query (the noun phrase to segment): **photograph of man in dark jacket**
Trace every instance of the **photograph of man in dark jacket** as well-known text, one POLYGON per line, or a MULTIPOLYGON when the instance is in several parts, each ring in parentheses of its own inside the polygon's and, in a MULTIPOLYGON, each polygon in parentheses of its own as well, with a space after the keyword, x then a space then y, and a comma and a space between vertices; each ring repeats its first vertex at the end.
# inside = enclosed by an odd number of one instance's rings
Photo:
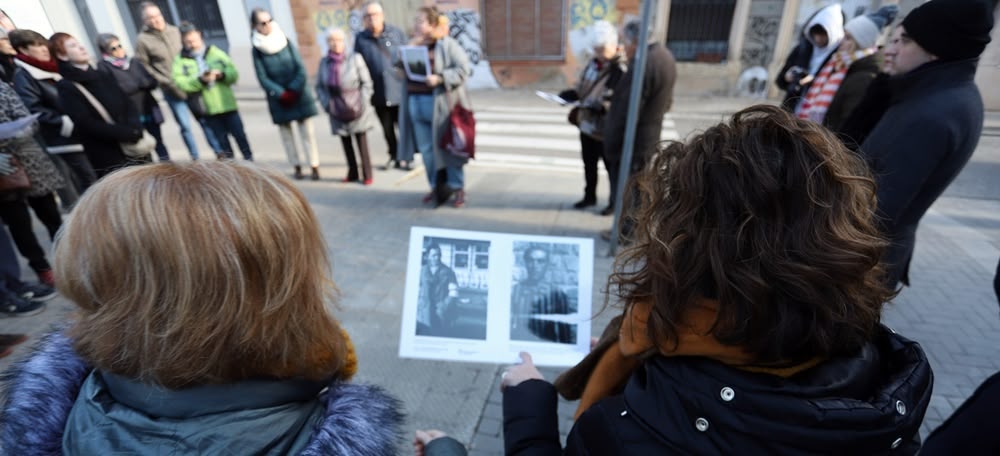
POLYGON ((980 55, 990 41, 990 32, 993 27, 994 7, 989 0, 932 0, 911 11, 896 29, 884 52, 889 80, 890 96, 889 107, 861 146, 861 150, 867 159, 878 181, 878 209, 891 244, 884 258, 887 265, 889 285, 909 284, 908 269, 915 245, 917 227, 921 218, 965 166, 976 148, 984 123, 984 104, 974 79, 980 55))
POLYGON ((362 8, 365 29, 356 36, 354 51, 362 56, 372 77, 374 93, 371 101, 383 130, 388 147, 389 159, 383 169, 404 167, 398 160, 397 149, 397 135, 399 107, 402 95, 402 84, 396 77, 392 62, 394 53, 407 42, 406 36, 398 27, 385 23, 384 12, 380 3, 376 1, 367 1, 362 8))

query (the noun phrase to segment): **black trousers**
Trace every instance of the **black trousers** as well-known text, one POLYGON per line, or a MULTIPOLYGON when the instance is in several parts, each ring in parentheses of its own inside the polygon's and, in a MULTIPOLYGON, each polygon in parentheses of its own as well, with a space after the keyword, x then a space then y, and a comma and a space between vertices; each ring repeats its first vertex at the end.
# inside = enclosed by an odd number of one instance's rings
POLYGON ((27 259, 30 267, 37 272, 45 271, 52 268, 46 258, 46 253, 39 243, 34 233, 29 205, 35 210, 36 214, 46 227, 52 239, 61 225, 61 216, 53 194, 49 194, 41 197, 29 198, 19 197, 6 201, 0 201, 0 218, 7 226, 19 253, 27 259))
MULTIPOLYGON (((372 167, 367 142, 366 133, 362 132, 354 135, 356 141, 358 145, 358 153, 361 159, 361 166, 362 176, 364 180, 372 179, 372 167)), ((348 174, 346 179, 349 181, 354 181, 358 180, 358 166, 354 149, 350 136, 340 136, 348 167, 348 174)))
POLYGON ((383 131, 386 142, 388 146, 388 154, 390 159, 397 160, 397 136, 396 129, 398 126, 399 105, 389 106, 380 106, 376 105, 375 110, 383 131))
POLYGON ((65 170, 68 168, 72 173, 69 178, 76 187, 79 194, 83 193, 99 178, 85 152, 72 152, 68 153, 50 154, 56 160, 61 160, 66 166, 65 170))
MULTIPOLYGON (((581 148, 581 154, 584 165, 585 182, 584 195, 584 199, 589 200, 596 200, 596 193, 598 178, 598 162, 603 160, 605 164, 605 168, 610 171, 610 167, 603 154, 603 142, 581 132, 580 134, 581 148)), ((612 197, 608 205, 613 205, 614 201, 613 197, 615 189, 611 187, 612 197)), ((615 176, 610 176, 612 180, 615 176)))

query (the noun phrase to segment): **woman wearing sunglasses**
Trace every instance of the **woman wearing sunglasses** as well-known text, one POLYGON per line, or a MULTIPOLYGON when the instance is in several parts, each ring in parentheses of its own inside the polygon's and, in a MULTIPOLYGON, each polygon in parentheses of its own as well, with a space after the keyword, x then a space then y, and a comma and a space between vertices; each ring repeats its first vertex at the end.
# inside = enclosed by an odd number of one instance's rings
POLYGON ((98 36, 97 41, 98 48, 101 53, 101 59, 98 63, 98 70, 112 75, 117 84, 130 99, 140 114, 141 121, 143 128, 157 140, 156 153, 160 161, 169 161, 169 154, 163 142, 160 127, 164 120, 164 116, 152 92, 159 84, 148 72, 143 65, 134 58, 129 58, 119 38, 112 34, 105 33, 98 36))

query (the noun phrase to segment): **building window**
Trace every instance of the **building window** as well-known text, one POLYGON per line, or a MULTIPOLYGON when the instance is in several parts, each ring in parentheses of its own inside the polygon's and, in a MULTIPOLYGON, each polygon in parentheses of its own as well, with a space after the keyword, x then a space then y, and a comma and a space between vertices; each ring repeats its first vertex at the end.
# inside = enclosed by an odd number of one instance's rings
POLYGON ((677 61, 719 63, 727 60, 731 27, 736 4, 736 0, 672 0, 670 7, 670 15, 667 36, 667 44, 677 61))
POLYGON ((492 61, 547 60, 563 60, 565 44, 565 1, 545 0, 490 0, 482 2, 482 11, 484 12, 485 50, 487 58, 492 61))

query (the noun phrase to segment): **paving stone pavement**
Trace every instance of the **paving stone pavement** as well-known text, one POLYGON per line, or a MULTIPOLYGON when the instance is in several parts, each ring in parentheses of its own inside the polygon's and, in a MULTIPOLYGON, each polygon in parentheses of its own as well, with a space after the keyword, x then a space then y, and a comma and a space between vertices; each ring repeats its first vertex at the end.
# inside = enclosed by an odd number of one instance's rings
MULTIPOLYGON (((570 159, 579 156, 557 148, 538 152, 519 147, 490 150, 495 158, 471 163, 467 169, 468 206, 460 210, 444 206, 434 211, 419 204, 427 185, 422 171, 377 171, 373 187, 338 183, 346 171, 338 139, 331 136, 323 118, 316 118, 324 180, 299 182, 320 220, 333 261, 334 278, 342 292, 340 302, 330 307, 354 338, 361 366, 356 381, 380 384, 405 402, 407 441, 399 442, 402 454, 410 451, 408 440, 415 429, 440 428, 467 444, 472 454, 502 454, 502 413, 497 381, 503 365, 402 359, 397 357, 409 228, 418 226, 595 238, 594 305, 599 308, 604 298, 601 289, 613 263, 597 233, 610 225, 610 219, 589 211, 572 210, 571 204, 579 198, 583 175, 570 159), (546 156, 541 164, 530 161, 533 156, 546 156)), ((926 434, 951 413, 985 377, 1000 369, 1000 309, 991 288, 1000 242, 1000 193, 997 184, 976 182, 976 199, 958 195, 941 198, 921 226, 912 271, 913 284, 885 309, 884 321, 899 333, 922 343, 930 358, 936 375, 934 396, 921 432, 926 434)), ((277 133, 260 101, 242 100, 241 109, 257 160, 289 171, 277 133)), ((677 99, 672 117, 680 137, 706 127, 749 102, 741 99, 677 99)), ((492 91, 473 94, 477 112, 508 112, 513 108, 553 117, 552 125, 566 118, 527 92, 492 91)), ((73 307, 61 297, 50 303, 47 311, 34 317, 0 319, 0 332, 26 332, 35 337, 69 317, 73 307)), ((173 158, 187 157, 175 126, 167 125, 163 130, 173 158)), ((560 402, 560 424, 563 437, 570 430, 575 403, 560 402)), ((377 130, 370 135, 373 163, 384 162, 385 146, 377 130)), ((994 162, 998 141, 988 140, 977 154, 994 162)), ((595 317, 593 331, 598 334, 615 310, 609 310, 595 317)), ((15 356, 0 360, 0 370, 28 352, 30 347, 20 347, 15 356)), ((599 202, 606 200, 607 180, 601 175, 599 202)), ((546 379, 554 379, 559 369, 543 369, 546 379)), ((552 139, 573 139, 572 132, 555 135, 552 139)), ((38 224, 39 239, 47 239, 38 224)))

